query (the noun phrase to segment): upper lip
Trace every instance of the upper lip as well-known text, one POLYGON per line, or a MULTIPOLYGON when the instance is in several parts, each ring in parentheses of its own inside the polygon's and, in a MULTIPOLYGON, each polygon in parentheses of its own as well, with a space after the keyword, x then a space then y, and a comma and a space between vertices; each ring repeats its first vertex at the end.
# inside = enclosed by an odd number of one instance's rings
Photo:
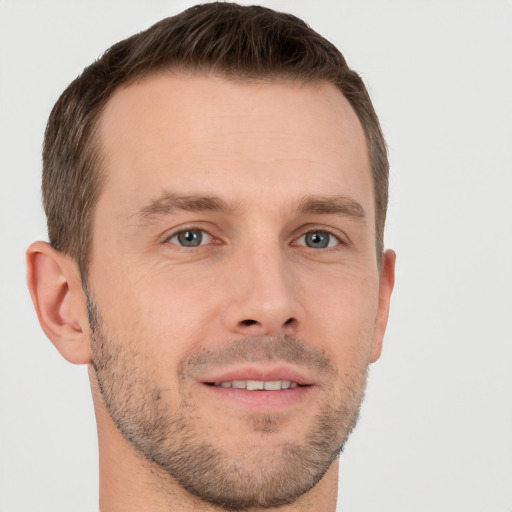
POLYGON ((250 366, 240 367, 209 374, 205 376, 201 376, 200 381, 204 383, 212 383, 219 384, 223 382, 252 380, 257 381, 286 381, 295 382, 300 385, 310 385, 314 384, 313 379, 306 374, 306 372, 287 366, 280 366, 269 368, 250 366))

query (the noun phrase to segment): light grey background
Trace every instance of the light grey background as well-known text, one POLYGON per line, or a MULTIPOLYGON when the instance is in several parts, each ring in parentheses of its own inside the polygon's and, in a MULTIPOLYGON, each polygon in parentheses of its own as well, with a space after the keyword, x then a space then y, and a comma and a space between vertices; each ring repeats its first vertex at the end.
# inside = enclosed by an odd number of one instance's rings
MULTIPOLYGON (((383 356, 372 370, 360 422, 342 457, 339 510, 346 512, 512 512, 512 2, 503 0, 427 1, 410 0, 264 1, 260 3, 299 15, 340 47, 350 65, 361 72, 371 92, 389 143, 392 172, 390 206, 386 245, 398 252, 397 283, 383 356)), ((25 286, 24 251, 32 240, 45 238, 45 223, 40 204, 40 149, 46 119, 59 94, 80 71, 112 43, 192 4, 188 1, 0 1, 0 416, 0 512, 81 512, 97 510, 97 453, 95 424, 85 367, 76 367, 64 361, 41 332, 25 286)))

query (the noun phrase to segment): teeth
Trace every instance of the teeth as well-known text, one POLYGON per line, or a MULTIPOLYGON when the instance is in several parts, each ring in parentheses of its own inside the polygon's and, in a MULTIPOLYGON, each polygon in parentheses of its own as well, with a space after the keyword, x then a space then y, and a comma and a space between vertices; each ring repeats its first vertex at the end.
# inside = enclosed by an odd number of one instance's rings
POLYGON ((257 381, 249 380, 245 382, 247 382, 247 387, 246 385, 247 390, 260 390, 264 389, 264 382, 262 381, 257 381))
POLYGON ((234 381, 229 381, 221 382, 218 386, 222 388, 247 389, 251 391, 260 390, 266 390, 275 391, 285 389, 295 388, 298 387, 298 383, 284 380, 268 381, 244 380, 236 380, 234 381))

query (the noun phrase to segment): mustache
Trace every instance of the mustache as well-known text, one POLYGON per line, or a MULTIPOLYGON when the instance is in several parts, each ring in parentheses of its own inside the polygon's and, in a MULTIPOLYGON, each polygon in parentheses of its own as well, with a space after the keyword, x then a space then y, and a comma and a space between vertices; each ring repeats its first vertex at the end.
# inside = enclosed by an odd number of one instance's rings
POLYGON ((329 374, 333 375, 337 373, 337 368, 323 350, 314 347, 310 347, 300 339, 294 336, 284 334, 275 336, 248 337, 236 340, 225 346, 212 348, 208 347, 201 348, 197 352, 189 354, 179 365, 178 374, 181 380, 200 372, 205 368, 246 363, 278 361, 284 362, 313 369, 322 374, 329 374))

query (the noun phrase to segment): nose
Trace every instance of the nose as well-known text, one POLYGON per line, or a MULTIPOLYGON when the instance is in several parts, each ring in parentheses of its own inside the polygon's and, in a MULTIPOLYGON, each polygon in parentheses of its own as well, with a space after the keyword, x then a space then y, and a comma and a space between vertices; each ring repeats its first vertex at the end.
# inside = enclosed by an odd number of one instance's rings
POLYGON ((297 283, 294 279, 293 270, 286 260, 278 243, 262 241, 258 246, 254 245, 236 256, 231 263, 228 281, 227 293, 229 294, 224 311, 224 324, 229 331, 243 336, 269 336, 281 334, 295 335, 300 325, 302 312, 297 292, 297 283))

